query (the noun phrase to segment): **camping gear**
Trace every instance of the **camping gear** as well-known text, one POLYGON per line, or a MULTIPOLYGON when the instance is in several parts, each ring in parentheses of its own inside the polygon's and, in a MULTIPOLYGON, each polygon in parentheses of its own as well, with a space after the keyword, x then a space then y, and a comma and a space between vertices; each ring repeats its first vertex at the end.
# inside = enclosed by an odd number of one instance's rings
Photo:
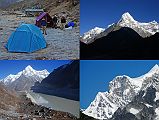
POLYGON ((32 52, 42 49, 46 47, 46 42, 41 31, 37 26, 30 24, 22 24, 21 26, 16 29, 17 30, 13 32, 8 41, 6 45, 7 50, 10 52, 32 52))
POLYGON ((73 22, 69 22, 69 23, 65 25, 65 29, 72 29, 75 25, 75 23, 73 22))
POLYGON ((47 27, 52 27, 53 25, 52 17, 47 13, 45 12, 41 13, 36 19, 36 26, 41 27, 41 23, 43 18, 45 19, 47 23, 47 27))
POLYGON ((72 22, 70 22, 66 25, 69 27, 74 27, 75 25, 75 23, 71 21, 72 22))

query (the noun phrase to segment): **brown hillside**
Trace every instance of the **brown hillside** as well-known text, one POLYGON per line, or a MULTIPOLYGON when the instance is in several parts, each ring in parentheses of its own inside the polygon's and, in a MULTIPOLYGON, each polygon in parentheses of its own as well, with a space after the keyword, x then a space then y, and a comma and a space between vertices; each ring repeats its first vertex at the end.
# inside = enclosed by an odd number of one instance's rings
POLYGON ((75 20, 79 21, 79 10, 80 12, 79 7, 80 7, 79 4, 79 0, 24 0, 24 1, 11 5, 10 6, 6 8, 6 10, 13 11, 23 11, 28 8, 34 8, 39 7, 37 8, 42 8, 52 16, 55 14, 58 14, 59 16, 63 14, 64 14, 70 18, 73 19, 77 19, 75 20))

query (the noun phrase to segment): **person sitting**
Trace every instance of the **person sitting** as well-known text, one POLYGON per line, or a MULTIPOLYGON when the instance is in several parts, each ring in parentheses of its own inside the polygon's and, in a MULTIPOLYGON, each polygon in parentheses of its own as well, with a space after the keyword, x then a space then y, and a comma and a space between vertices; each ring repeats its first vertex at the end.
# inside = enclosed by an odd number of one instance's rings
POLYGON ((47 22, 44 17, 41 22, 41 23, 43 34, 47 35, 46 30, 47 24, 47 22))

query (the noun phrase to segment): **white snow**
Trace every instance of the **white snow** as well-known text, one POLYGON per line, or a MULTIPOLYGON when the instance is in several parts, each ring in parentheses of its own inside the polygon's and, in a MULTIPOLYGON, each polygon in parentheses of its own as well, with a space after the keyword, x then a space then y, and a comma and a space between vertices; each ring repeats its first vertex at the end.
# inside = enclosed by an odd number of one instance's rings
POLYGON ((129 112, 133 114, 136 114, 140 112, 139 110, 134 108, 130 108, 129 112))
MULTIPOLYGON (((151 77, 156 73, 158 73, 159 75, 159 66, 156 64, 149 72, 144 75, 141 76, 136 78, 132 78, 126 75, 120 76, 115 77, 109 84, 109 92, 98 92, 94 100, 84 112, 83 110, 83 113, 89 116, 93 117, 97 119, 107 119, 111 117, 118 108, 119 107, 127 105, 130 100, 131 100, 131 95, 132 97, 136 95, 137 95, 140 90, 141 90, 143 83, 146 79, 147 77, 151 77), (118 92, 120 92, 123 91, 122 96, 118 95, 118 92), (122 90, 121 89, 120 91, 121 87, 123 87, 122 90), (99 105, 100 103, 100 107, 99 105), (124 86, 125 85, 127 86, 124 86)), ((141 111, 134 108, 131 108, 130 111, 134 114, 136 114, 141 111)), ((159 91, 158 93, 157 91, 155 100, 159 99, 159 91)), ((151 105, 147 104, 146 105, 146 106, 151 107, 151 105)))
POLYGON ((156 92, 156 97, 154 101, 159 100, 159 92, 156 92))
POLYGON ((114 112, 118 109, 117 105, 113 103, 109 100, 107 96, 109 93, 107 92, 101 93, 103 92, 98 92, 98 94, 97 94, 95 99, 85 111, 83 111, 83 113, 89 116, 93 117, 97 119, 106 119, 104 115, 106 115, 107 118, 111 118, 114 112), (101 105, 103 106, 99 107, 96 106, 100 104, 103 104, 101 105))
POLYGON ((105 30, 104 28, 94 27, 96 28, 92 29, 85 33, 84 34, 81 41, 87 44, 91 42, 93 40, 90 40, 105 30))
POLYGON ((154 107, 152 105, 146 104, 144 104, 148 107, 154 107))
POLYGON ((129 22, 130 21, 136 22, 132 16, 127 12, 122 15, 122 19, 129 22))
MULTIPOLYGON (((159 25, 155 20, 147 23, 144 23, 136 21, 130 14, 130 13, 127 12, 123 14, 121 18, 117 23, 118 26, 123 27, 128 27, 132 29, 137 32, 140 36, 144 37, 148 37, 155 34, 157 32, 159 32, 159 25)), ((115 24, 113 23, 109 25, 108 26, 106 29, 102 28, 96 27, 93 29, 92 29, 85 33, 84 34, 82 37, 81 41, 87 44, 91 43, 95 40, 92 40, 98 35, 107 29, 108 29, 115 24)))
POLYGON ((142 83, 143 83, 145 78, 150 77, 154 74, 154 73, 159 72, 159 66, 156 64, 149 72, 144 75, 143 75, 139 77, 134 78, 130 78, 130 80, 131 84, 135 86, 136 87, 135 90, 136 94, 141 88, 142 87, 142 83))
POLYGON ((16 80, 22 75, 25 75, 26 77, 35 76, 37 78, 42 78, 43 79, 49 75, 49 73, 46 69, 41 71, 37 71, 33 69, 29 64, 25 69, 19 72, 15 75, 10 74, 10 75, 3 79, 2 78, 2 83, 3 81, 5 85, 9 85, 10 84, 16 80))
POLYGON ((155 120, 159 120, 159 108, 156 108, 155 110, 156 116, 155 120))
POLYGON ((147 23, 142 23, 135 20, 134 19, 128 12, 127 12, 123 14, 121 18, 118 22, 118 25, 122 27, 127 27, 131 28, 137 32, 137 33, 143 37, 145 37, 150 36, 155 34, 155 33, 159 31, 159 24, 155 21, 154 21, 147 23), (143 33, 144 33, 145 33, 144 36, 143 33), (148 35, 146 36, 145 35, 145 34, 148 35))

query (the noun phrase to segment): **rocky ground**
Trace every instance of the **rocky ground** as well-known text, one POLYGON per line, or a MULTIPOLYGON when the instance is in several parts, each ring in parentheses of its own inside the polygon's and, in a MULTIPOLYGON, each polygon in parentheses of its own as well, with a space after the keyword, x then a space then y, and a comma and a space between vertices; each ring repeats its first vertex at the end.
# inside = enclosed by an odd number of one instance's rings
POLYGON ((12 60, 17 59, 22 60, 37 59, 35 60, 48 59, 79 59, 79 28, 75 28, 71 30, 66 30, 54 29, 48 28, 47 31, 48 35, 46 36, 45 37, 47 44, 47 48, 37 51, 33 53, 9 53, 4 46, 5 46, 9 37, 14 30, 22 23, 27 23, 34 24, 35 22, 35 18, 33 17, 22 17, 23 14, 22 13, 18 11, 12 12, 4 11, 0 11, 0 59, 8 59, 12 60))
POLYGON ((9 91, 5 89, 1 86, 0 90, 2 95, 2 93, 5 93, 5 95, 3 94, 3 98, 0 98, 0 120, 76 120, 77 118, 70 114, 65 112, 56 111, 42 106, 37 105, 31 102, 32 101, 23 94, 25 93, 20 93, 12 95, 11 95, 9 91), (1 89, 3 88, 3 90, 2 91, 1 89), (4 100, 5 97, 5 102, 4 100))

